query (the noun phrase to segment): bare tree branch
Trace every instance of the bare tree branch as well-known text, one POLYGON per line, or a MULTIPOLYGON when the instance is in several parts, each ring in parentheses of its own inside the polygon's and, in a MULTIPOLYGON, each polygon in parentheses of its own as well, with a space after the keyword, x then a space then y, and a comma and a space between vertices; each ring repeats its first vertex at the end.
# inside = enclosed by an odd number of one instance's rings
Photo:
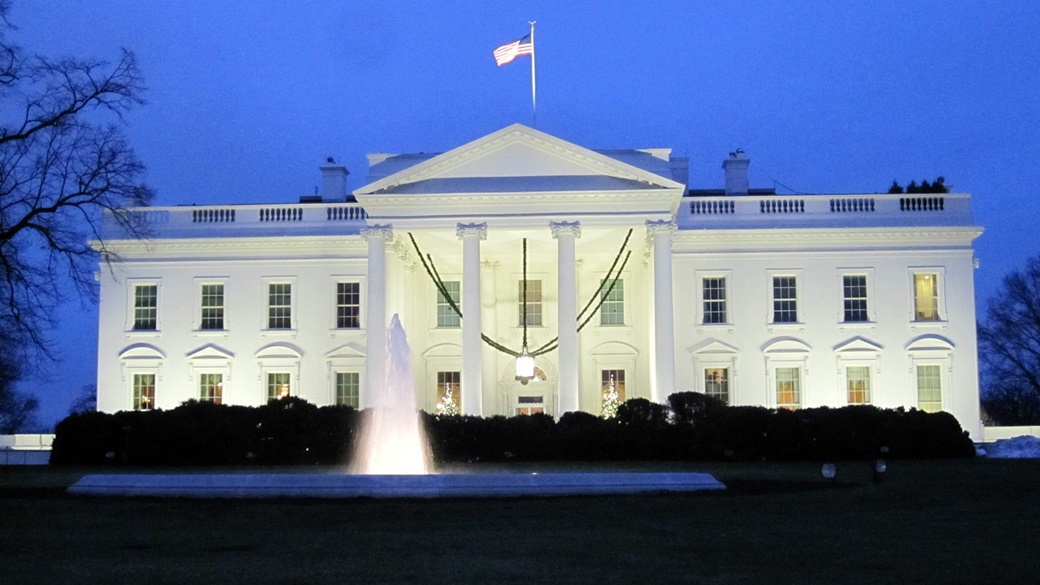
POLYGON ((125 49, 114 63, 90 59, 63 58, 58 60, 27 53, 7 40, 9 1, 0 0, 0 115, 8 117, 0 120, 0 360, 22 366, 36 364, 52 355, 49 334, 59 303, 79 294, 91 299, 95 293, 93 278, 99 257, 87 240, 103 241, 105 215, 119 223, 125 234, 143 235, 121 209, 147 205, 154 195, 142 181, 144 167, 127 142, 123 129, 125 112, 142 103, 143 81, 133 54, 125 49))

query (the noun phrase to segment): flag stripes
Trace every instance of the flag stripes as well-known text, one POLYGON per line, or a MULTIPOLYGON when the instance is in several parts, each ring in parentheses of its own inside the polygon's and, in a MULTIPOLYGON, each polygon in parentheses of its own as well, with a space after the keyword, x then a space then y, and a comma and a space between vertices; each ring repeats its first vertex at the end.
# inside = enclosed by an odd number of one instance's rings
POLYGON ((533 43, 530 40, 530 34, 518 40, 504 45, 503 45, 494 50, 494 57, 498 66, 501 66, 512 62, 516 57, 524 55, 533 55, 534 51, 533 43))

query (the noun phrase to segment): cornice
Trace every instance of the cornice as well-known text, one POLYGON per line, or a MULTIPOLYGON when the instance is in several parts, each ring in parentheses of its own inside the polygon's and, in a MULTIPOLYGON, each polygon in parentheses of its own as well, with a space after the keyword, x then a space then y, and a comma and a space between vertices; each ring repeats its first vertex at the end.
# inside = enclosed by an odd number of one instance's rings
POLYGON ((984 232, 980 227, 958 227, 943 228, 928 226, 899 228, 888 227, 872 228, 845 228, 755 229, 679 230, 673 237, 675 251, 692 252, 721 248, 747 250, 758 248, 777 249, 791 249, 826 245, 830 248, 890 248, 903 245, 918 246, 949 246, 970 247, 973 240, 984 232))

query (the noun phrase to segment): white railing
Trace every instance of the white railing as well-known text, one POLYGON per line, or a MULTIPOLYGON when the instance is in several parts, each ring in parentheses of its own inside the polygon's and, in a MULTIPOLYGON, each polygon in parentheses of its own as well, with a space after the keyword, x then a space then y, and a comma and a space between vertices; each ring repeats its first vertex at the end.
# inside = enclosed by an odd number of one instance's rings
POLYGON ((969 194, 892 194, 806 195, 686 196, 676 218, 681 226, 708 228, 762 227, 764 223, 774 227, 817 225, 973 225, 969 194))
MULTIPOLYGON (((187 206, 140 208, 123 210, 142 231, 152 237, 181 237, 189 235, 194 237, 227 236, 254 234, 289 228, 302 233, 315 232, 327 232, 364 226, 368 215, 358 203, 301 203, 280 205, 187 206)), ((122 231, 116 221, 109 221, 108 229, 114 230, 110 238, 122 231)))

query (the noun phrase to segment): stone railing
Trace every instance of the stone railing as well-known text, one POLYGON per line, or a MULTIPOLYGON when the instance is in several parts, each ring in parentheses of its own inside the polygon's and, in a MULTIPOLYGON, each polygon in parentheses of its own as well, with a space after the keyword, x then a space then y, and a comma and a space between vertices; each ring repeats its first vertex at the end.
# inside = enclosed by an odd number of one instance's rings
POLYGON ((759 227, 766 225, 773 227, 837 226, 854 225, 861 226, 936 225, 973 225, 969 194, 946 194, 936 195, 875 194, 823 195, 711 196, 688 196, 684 198, 676 219, 680 226, 703 228, 714 227, 722 228, 759 227))
MULTIPOLYGON (((125 215, 123 223, 133 223, 151 237, 215 237, 260 235, 282 230, 285 235, 319 233, 348 233, 365 225, 368 215, 358 203, 309 203, 305 204, 271 205, 195 206, 133 208, 118 212, 125 215)), ((125 233, 116 218, 109 216, 105 229, 110 230, 110 237, 119 237, 119 233, 125 233)))

